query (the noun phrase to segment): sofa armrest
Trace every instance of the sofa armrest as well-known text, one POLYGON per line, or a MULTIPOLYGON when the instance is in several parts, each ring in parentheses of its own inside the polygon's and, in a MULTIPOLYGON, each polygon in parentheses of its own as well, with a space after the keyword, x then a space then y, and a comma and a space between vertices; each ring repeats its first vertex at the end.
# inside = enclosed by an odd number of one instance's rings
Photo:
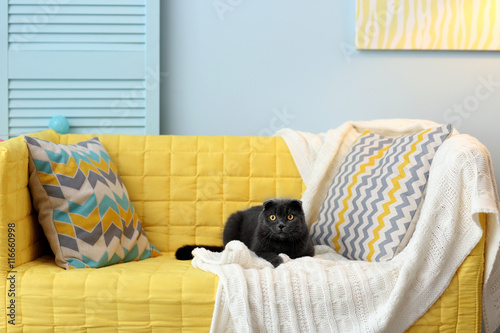
MULTIPOLYGON (((28 187, 28 167, 29 153, 22 136, 0 143, 0 266, 0 270, 4 272, 9 271, 15 267, 33 260, 41 255, 44 248, 43 243, 45 242, 43 233, 32 211, 31 199, 28 187)), ((59 138, 58 134, 51 130, 32 134, 43 139, 57 142, 59 138)))

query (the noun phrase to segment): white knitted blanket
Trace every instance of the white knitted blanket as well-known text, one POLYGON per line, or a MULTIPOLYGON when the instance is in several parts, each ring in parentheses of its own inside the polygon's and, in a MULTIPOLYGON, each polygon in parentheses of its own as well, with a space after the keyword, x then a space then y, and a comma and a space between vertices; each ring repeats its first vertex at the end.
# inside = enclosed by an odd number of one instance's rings
MULTIPOLYGON (((193 266, 214 273, 220 277, 211 332, 403 332, 428 310, 447 287, 456 270, 481 238, 483 231, 478 220, 478 213, 487 213, 487 240, 483 312, 486 332, 493 332, 500 324, 500 276, 498 252, 500 241, 497 193, 488 150, 472 137, 456 133, 439 148, 431 167, 426 195, 413 236, 405 249, 390 262, 376 263, 349 261, 325 246, 316 246, 316 257, 289 260, 275 269, 266 261, 258 257, 238 241, 230 242, 222 253, 215 253, 202 249, 194 250, 193 266)), ((382 135, 398 135, 437 125, 429 122, 402 120, 384 121, 347 123, 337 129, 318 135, 288 130, 280 132, 287 142, 307 188, 302 197, 308 222, 314 221, 331 181, 356 137, 366 128, 382 135)))

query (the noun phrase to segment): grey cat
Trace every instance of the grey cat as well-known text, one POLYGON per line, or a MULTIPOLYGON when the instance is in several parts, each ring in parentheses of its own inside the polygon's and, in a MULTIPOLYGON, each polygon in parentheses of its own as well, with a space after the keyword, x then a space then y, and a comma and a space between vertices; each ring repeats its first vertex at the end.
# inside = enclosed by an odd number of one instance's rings
MULTIPOLYGON (((314 248, 309 233, 308 227, 306 223, 301 201, 294 199, 271 199, 266 201, 261 205, 233 213, 226 222, 223 233, 223 242, 224 246, 232 240, 238 240, 242 242, 259 256, 267 260, 275 267, 279 266, 284 260, 278 254, 283 253, 293 259, 305 256, 314 256, 314 248)), ((193 258, 191 252, 195 247, 203 247, 212 251, 222 251, 224 247, 187 245, 176 250, 176 258, 180 260, 189 260, 193 258)))

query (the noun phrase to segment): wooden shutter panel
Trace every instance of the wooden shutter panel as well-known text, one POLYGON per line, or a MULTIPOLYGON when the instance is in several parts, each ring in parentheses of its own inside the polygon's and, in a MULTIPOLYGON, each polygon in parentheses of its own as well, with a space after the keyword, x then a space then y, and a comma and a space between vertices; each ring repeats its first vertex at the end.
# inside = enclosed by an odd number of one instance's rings
POLYGON ((71 133, 96 133, 159 134, 159 86, 161 77, 159 65, 159 0, 58 0, 43 2, 36 0, 11 0, 0 3, 0 61, 1 71, 8 74, 0 76, 1 117, 0 134, 6 138, 48 128, 49 119, 55 115, 63 115, 69 119, 71 133))

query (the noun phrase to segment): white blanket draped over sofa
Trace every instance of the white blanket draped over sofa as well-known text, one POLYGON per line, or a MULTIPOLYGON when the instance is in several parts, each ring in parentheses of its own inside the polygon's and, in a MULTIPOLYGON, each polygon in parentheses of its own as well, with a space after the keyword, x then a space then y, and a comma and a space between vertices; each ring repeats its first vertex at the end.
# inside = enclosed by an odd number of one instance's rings
MULTIPOLYGON (((375 263, 347 260, 326 246, 316 246, 316 256, 287 261, 275 269, 268 262, 258 257, 239 241, 230 242, 222 253, 214 253, 200 248, 194 251, 193 266, 216 274, 220 277, 211 331, 219 332, 403 332, 428 310, 447 287, 457 269, 479 241, 483 233, 477 214, 487 212, 486 264, 484 277, 483 314, 486 332, 493 332, 500 324, 500 276, 498 250, 500 243, 498 197, 489 154, 485 147, 472 137, 455 132, 439 149, 433 160, 426 191, 414 233, 406 248, 391 261, 375 263)), ((380 120, 367 122, 348 122, 337 128, 322 134, 312 134, 286 129, 278 132, 286 141, 306 186, 302 199, 308 224, 315 221, 324 198, 335 174, 356 138, 366 129, 385 136, 408 134, 439 125, 432 122, 416 120, 380 120)))

